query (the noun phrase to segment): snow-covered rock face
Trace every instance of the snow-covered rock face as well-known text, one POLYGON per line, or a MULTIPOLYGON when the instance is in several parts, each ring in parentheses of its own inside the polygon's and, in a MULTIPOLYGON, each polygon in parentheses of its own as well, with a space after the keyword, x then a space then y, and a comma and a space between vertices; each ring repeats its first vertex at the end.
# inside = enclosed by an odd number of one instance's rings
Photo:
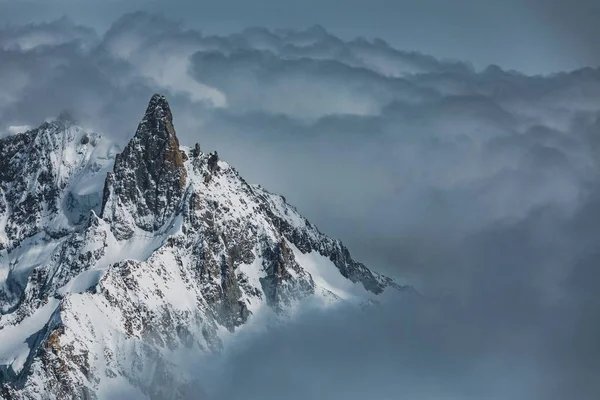
POLYGON ((99 135, 86 132, 80 127, 65 119, 45 123, 37 129, 0 139, 0 313, 13 308, 20 297, 28 276, 35 267, 43 264, 58 244, 71 233, 80 229, 84 225, 91 210, 99 210, 102 201, 101 192, 106 174, 111 168, 118 149, 99 135))
POLYGON ((98 180, 93 176, 104 178, 108 169, 112 166, 111 148, 96 134, 84 132, 82 128, 64 120, 58 120, 51 123, 46 123, 36 129, 2 139, 0 145, 0 248, 11 250, 25 239, 43 231, 58 237, 84 221, 90 209, 97 209, 102 202, 98 195, 98 180))
POLYGON ((1 164, 0 186, 5 199, 1 206, 3 228, 0 237, 4 244, 0 268, 0 379, 0 397, 15 399, 111 398, 116 388, 134 398, 171 399, 200 396, 195 376, 179 366, 182 355, 193 357, 222 349, 240 326, 256 322, 258 314, 287 319, 302 303, 325 307, 340 301, 362 302, 370 300, 390 286, 400 289, 391 279, 378 275, 352 259, 347 249, 338 241, 330 239, 297 213, 283 198, 246 183, 231 166, 219 159, 217 153, 203 154, 198 146, 180 149, 168 104, 164 96, 154 95, 133 139, 112 163, 109 149, 99 138, 71 125, 46 124, 36 130, 0 140, 1 164), (104 186, 95 184, 98 173, 106 177, 104 186), (106 174, 106 164, 112 165, 112 172, 106 174))

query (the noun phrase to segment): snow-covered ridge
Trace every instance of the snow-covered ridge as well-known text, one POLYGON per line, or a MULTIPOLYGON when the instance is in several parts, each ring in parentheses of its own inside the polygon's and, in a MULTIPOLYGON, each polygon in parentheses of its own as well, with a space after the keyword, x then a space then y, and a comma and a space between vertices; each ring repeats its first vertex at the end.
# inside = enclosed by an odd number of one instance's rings
MULTIPOLYGON (((0 344, 0 396, 8 399, 109 398, 116 388, 147 398, 172 399, 198 392, 196 378, 177 366, 181 356, 218 351, 235 337, 236 331, 251 324, 288 318, 304 305, 323 307, 346 301, 360 303, 373 300, 388 287, 402 289, 390 279, 372 272, 351 258, 347 249, 338 241, 326 237, 281 197, 246 183, 233 167, 220 160, 216 152, 204 154, 199 147, 179 147, 169 106, 164 96, 154 95, 131 142, 116 157, 100 139, 72 125, 59 127, 47 125, 40 126, 33 137, 7 138, 0 142, 0 152, 10 148, 16 161, 41 152, 31 145, 38 139, 54 152, 37 165, 29 160, 27 184, 13 183, 14 175, 0 178, 4 194, 20 184, 21 199, 33 195, 46 202, 40 209, 33 228, 0 235, 7 244, 0 257, 0 344), (38 176, 50 175, 41 190, 38 176)), ((3 212, 8 222, 15 209, 6 206, 3 212)))
POLYGON ((16 246, 24 239, 44 230, 48 230, 52 234, 60 234, 62 230, 67 230, 83 222, 89 210, 99 207, 98 193, 102 190, 104 176, 112 166, 117 149, 98 134, 88 132, 69 121, 58 120, 45 123, 36 129, 4 138, 0 142, 0 216, 0 247, 11 249, 16 246))
POLYGON ((55 249, 68 235, 82 228, 86 221, 90 210, 99 209, 102 199, 101 195, 105 176, 112 166, 118 149, 109 141, 97 134, 89 132, 72 122, 62 119, 42 124, 39 128, 4 138, 0 142, 0 312, 4 313, 14 308, 33 269, 44 264, 55 249))

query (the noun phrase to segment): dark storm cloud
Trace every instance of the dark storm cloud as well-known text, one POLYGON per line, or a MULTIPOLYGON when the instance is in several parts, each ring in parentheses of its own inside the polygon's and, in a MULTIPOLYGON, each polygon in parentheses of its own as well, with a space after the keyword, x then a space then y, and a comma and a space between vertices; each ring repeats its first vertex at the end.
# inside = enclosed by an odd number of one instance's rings
POLYGON ((63 18, 53 21, 14 26, 8 25, 2 31, 2 40, 0 43, 0 48, 7 49, 28 50, 39 46, 50 45, 57 45, 72 42, 76 42, 82 46, 89 47, 97 40, 97 36, 94 30, 88 27, 75 24, 64 16, 63 18))
POLYGON ((295 398, 580 399, 597 398, 599 388, 591 378, 600 373, 598 344, 600 305, 592 284, 598 280, 599 192, 600 70, 589 68, 546 76, 529 76, 492 66, 479 72, 467 62, 445 61, 420 53, 398 50, 381 40, 345 40, 318 26, 304 30, 253 28, 229 35, 207 35, 162 17, 141 13, 124 15, 101 36, 69 19, 0 29, 0 127, 8 132, 69 110, 88 128, 97 130, 122 143, 131 137, 150 94, 158 91, 168 95, 182 144, 200 143, 205 151, 217 149, 223 158, 236 166, 247 179, 283 194, 325 232, 342 239, 366 265, 414 283, 424 298, 395 300, 364 315, 348 309, 306 315, 289 328, 281 327, 268 334, 247 338, 249 345, 236 348, 222 361, 226 378, 215 379, 212 391, 223 399, 236 399, 244 392, 250 399, 295 398))
POLYGON ((395 0, 347 0, 342 7, 337 0, 257 0, 251 1, 229 0, 126 0, 107 0, 99 2, 94 0, 2 0, 0 4, 0 24, 20 24, 58 18, 66 14, 103 32, 122 14, 142 9, 183 21, 189 26, 200 27, 207 33, 226 34, 237 32, 248 26, 265 26, 271 28, 301 28, 318 23, 328 27, 337 36, 347 39, 358 37, 385 37, 397 48, 420 51, 446 58, 471 60, 480 70, 492 63, 530 73, 546 73, 579 68, 588 65, 600 66, 600 57, 595 46, 598 35, 598 3, 593 0, 511 0, 488 2, 472 0, 395 0))

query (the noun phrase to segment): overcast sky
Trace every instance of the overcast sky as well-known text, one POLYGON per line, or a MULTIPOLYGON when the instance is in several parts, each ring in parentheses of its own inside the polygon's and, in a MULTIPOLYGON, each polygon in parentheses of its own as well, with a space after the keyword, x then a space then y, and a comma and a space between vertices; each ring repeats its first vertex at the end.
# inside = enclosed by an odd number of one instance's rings
POLYGON ((600 299, 597 288, 600 269, 600 55, 595 44, 600 32, 600 19, 593 1, 475 1, 315 1, 128 2, 56 1, 32 2, 0 0, 0 19, 11 23, 0 30, 0 134, 11 134, 68 110, 85 126, 122 145, 132 136, 152 93, 161 92, 169 98, 181 144, 200 143, 204 151, 216 150, 250 182, 282 194, 325 233, 343 240, 355 257, 370 267, 415 285, 424 296, 422 300, 394 302, 366 316, 344 307, 332 313, 310 313, 295 324, 248 340, 220 361, 201 365, 218 366, 212 389, 217 399, 382 399, 406 398, 456 400, 595 400, 600 398, 600 299))
POLYGON ((123 1, 113 0, 100 1, 86 0, 0 0, 0 23, 19 23, 56 18, 66 14, 101 31, 107 29, 111 22, 124 13, 141 9, 161 13, 166 16, 184 21, 189 25, 208 33, 230 33, 249 26, 264 26, 272 28, 305 28, 314 24, 326 26, 330 31, 347 39, 359 36, 384 38, 396 47, 408 50, 417 50, 440 57, 468 60, 480 68, 493 64, 530 73, 545 73, 600 64, 600 51, 596 45, 600 32, 600 3, 593 0, 515 0, 493 1, 461 0, 347 0, 342 2, 335 0, 198 0, 148 1, 140 0, 123 1))

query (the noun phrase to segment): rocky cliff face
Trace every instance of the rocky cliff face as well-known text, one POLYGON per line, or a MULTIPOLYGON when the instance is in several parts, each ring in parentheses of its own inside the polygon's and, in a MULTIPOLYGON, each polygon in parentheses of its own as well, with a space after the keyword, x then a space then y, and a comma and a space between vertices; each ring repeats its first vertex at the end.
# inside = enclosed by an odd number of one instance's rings
MULTIPOLYGON (((256 322, 258 314, 287 319, 300 305, 309 303, 324 307, 340 301, 361 302, 370 300, 390 286, 401 290, 391 279, 378 275, 352 259, 347 249, 338 241, 326 237, 280 197, 245 182, 233 168, 219 159, 217 153, 203 154, 198 145, 192 149, 179 146, 169 105, 163 96, 153 96, 134 137, 114 161, 114 166, 95 195, 102 198, 101 206, 91 201, 70 214, 68 228, 55 235, 40 234, 54 225, 47 222, 64 211, 65 200, 85 169, 95 163, 91 145, 107 148, 98 138, 70 125, 68 135, 61 127, 51 130, 42 126, 46 143, 62 143, 62 136, 73 137, 69 148, 86 156, 69 165, 69 173, 60 175, 65 162, 53 144, 39 149, 32 145, 40 130, 0 141, 0 152, 18 160, 33 160, 39 152, 56 161, 30 165, 25 180, 46 183, 42 186, 22 184, 10 168, 18 169, 3 158, 1 185, 4 194, 20 192, 27 211, 21 230, 6 229, 0 236, 6 242, 0 263, 0 303, 4 314, 0 318, 0 367, 1 397, 9 399, 50 399, 111 398, 125 389, 131 398, 176 399, 201 393, 194 375, 180 367, 182 354, 192 357, 222 349, 240 326, 256 322), (17 269, 21 278, 17 286, 10 278, 17 269), (37 201, 25 200, 34 195, 37 201)), ((4 205, 5 220, 17 212, 4 205)), ((105 173, 102 167, 91 168, 105 173)))
POLYGON ((183 159, 185 153, 181 151, 172 121, 171 110, 164 96, 154 95, 151 100, 134 136, 121 154, 117 155, 113 171, 107 175, 104 193, 102 214, 105 219, 111 221, 114 231, 120 239, 128 239, 134 234, 134 226, 151 233, 162 227, 178 207, 186 184, 186 172, 183 159), (125 216, 122 212, 129 212, 125 216))

